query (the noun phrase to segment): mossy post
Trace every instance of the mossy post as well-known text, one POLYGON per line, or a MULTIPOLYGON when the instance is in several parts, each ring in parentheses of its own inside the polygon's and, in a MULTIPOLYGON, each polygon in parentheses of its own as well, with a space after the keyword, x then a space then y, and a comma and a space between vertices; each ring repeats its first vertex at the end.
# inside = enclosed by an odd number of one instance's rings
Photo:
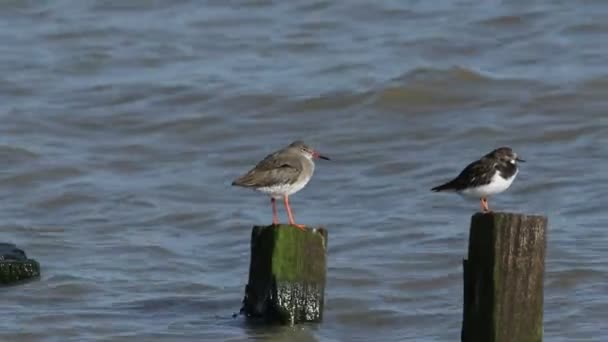
POLYGON ((327 230, 321 228, 315 229, 307 228, 303 231, 293 226, 287 225, 257 226, 253 228, 251 242, 251 257, 249 273, 249 279, 245 292, 243 311, 248 318, 260 318, 269 323, 290 324, 305 322, 318 322, 322 321, 326 275, 327 230))
POLYGON ((462 342, 541 342, 543 337, 543 283, 546 243, 547 217, 493 212, 484 214, 478 213, 472 216, 469 240, 468 259, 463 260, 464 272, 464 301, 462 334, 462 342))

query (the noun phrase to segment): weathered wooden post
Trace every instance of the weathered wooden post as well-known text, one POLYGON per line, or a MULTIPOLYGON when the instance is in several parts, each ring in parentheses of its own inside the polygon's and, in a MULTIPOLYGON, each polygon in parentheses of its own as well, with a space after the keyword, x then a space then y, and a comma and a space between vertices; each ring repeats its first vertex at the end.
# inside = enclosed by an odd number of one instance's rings
POLYGON ((293 324, 303 322, 321 322, 323 311, 326 271, 327 231, 321 228, 315 229, 308 228, 304 231, 289 225, 265 226, 257 226, 253 227, 251 242, 251 257, 249 273, 249 280, 245 290, 244 305, 242 311, 248 318, 262 318, 268 322, 275 322, 283 324, 293 324))
POLYGON ((464 272, 464 298, 463 321, 461 341, 468 342, 541 342, 543 335, 543 282, 546 239, 547 218, 542 216, 523 215, 510 213, 478 213, 472 216, 469 240, 468 259, 463 260, 464 272))
POLYGON ((0 243, 0 285, 14 285, 29 280, 38 278, 40 275, 40 267, 37 261, 32 259, 28 259, 24 251, 18 248, 14 244, 6 243, 0 243))

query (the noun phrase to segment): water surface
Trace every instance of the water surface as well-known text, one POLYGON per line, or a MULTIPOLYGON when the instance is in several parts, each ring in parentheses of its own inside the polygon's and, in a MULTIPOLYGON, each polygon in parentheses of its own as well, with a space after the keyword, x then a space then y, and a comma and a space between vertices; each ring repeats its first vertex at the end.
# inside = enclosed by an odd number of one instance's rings
POLYGON ((456 175, 466 164, 500 145, 510 145, 527 161, 510 191, 489 201, 494 209, 548 215, 550 222, 545 288, 545 340, 550 341, 604 341, 608 339, 608 235, 603 211, 607 196, 608 74, 605 67, 608 2, 596 1, 475 2, 465 1, 249 1, 5 1, 0 4, 0 184, 2 241, 16 243, 43 264, 42 280, 2 290, 1 341, 239 341, 251 339, 279 341, 458 341, 462 315, 462 271, 469 221, 479 204, 452 195, 431 193, 428 189, 456 175), (239 309, 248 268, 250 227, 272 219, 267 197, 230 186, 231 181, 265 155, 299 137, 334 159, 319 163, 312 183, 291 199, 297 221, 329 229, 329 264, 324 323, 290 328, 258 328, 230 315, 239 309))

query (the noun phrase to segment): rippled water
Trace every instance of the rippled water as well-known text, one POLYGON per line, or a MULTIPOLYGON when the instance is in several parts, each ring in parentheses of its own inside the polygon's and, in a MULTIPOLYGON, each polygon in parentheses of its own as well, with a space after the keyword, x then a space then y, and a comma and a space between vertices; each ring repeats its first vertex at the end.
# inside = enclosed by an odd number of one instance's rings
POLYGON ((430 193, 429 188, 456 174, 467 163, 501 144, 510 145, 527 160, 511 190, 489 202, 495 209, 548 215, 550 222, 545 289, 545 341, 608 341, 608 237, 606 216, 608 139, 607 2, 597 1, 472 2, 468 1, 180 1, 0 1, 0 188, 2 241, 16 243, 43 264, 42 280, 1 290, 0 341, 133 341, 238 341, 252 338, 285 341, 458 341, 462 316, 462 270, 469 220, 479 204, 455 196, 430 193), (250 226, 271 222, 268 198, 230 186, 230 182, 263 156, 299 137, 334 159, 319 163, 312 183, 291 199, 298 222, 326 226, 330 232, 327 298, 324 323, 290 328, 256 328, 230 316, 240 308, 248 268, 250 226))

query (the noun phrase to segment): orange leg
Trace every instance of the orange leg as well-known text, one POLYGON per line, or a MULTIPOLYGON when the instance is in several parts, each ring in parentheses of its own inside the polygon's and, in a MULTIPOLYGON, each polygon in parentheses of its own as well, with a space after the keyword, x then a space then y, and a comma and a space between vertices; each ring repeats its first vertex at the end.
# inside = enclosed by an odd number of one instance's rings
POLYGON ((279 225, 279 221, 277 208, 276 205, 276 201, 274 197, 271 197, 272 212, 273 216, 272 223, 274 225, 279 225))
POLYGON ((487 200, 487 198, 483 197, 480 199, 482 212, 486 213, 490 211, 487 200))
POLYGON ((289 222, 289 224, 294 226, 300 229, 301 230, 305 230, 304 225, 296 224, 290 207, 288 197, 286 194, 284 197, 284 204, 286 208, 289 222))

